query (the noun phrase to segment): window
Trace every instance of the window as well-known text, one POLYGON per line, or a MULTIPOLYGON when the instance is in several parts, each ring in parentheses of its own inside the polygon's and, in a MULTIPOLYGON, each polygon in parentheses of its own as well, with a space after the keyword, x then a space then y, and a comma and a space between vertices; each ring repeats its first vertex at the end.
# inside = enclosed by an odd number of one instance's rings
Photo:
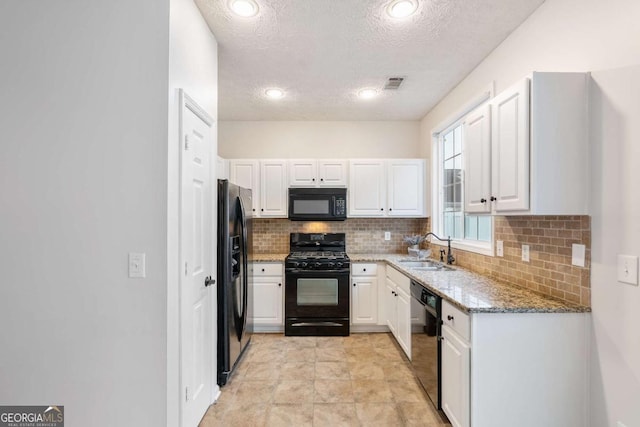
POLYGON ((433 190, 434 198, 433 202, 432 231, 437 235, 444 238, 451 236, 454 247, 493 256, 492 244, 493 236, 492 230, 493 226, 492 216, 465 214, 464 191, 464 143, 463 116, 441 132, 434 136, 434 145, 433 149, 434 169, 437 175, 433 183, 433 190))

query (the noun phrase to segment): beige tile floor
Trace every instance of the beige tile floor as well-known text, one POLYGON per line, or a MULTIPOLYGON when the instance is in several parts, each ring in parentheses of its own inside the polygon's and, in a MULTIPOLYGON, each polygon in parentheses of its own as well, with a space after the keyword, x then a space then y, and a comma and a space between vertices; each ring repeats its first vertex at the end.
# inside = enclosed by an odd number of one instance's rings
POLYGON ((199 427, 230 426, 314 426, 408 426, 441 427, 451 425, 442 421, 413 375, 408 361, 389 333, 373 334, 354 334, 348 337, 285 337, 280 334, 255 334, 249 349, 216 403, 210 407, 199 427))

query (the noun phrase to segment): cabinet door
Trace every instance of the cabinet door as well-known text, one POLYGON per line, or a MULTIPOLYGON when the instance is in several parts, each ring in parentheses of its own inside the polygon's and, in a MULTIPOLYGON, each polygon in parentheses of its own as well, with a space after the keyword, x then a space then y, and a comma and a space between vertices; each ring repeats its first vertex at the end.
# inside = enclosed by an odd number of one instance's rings
POLYGON ((260 217, 287 217, 287 199, 286 162, 279 160, 260 161, 261 178, 260 183, 260 217))
POLYGON ((259 193, 259 164, 258 160, 238 159, 229 160, 229 181, 235 184, 252 190, 252 209, 255 216, 259 215, 260 194, 259 193))
POLYGON ((465 189, 465 212, 478 213, 486 213, 491 211, 491 112, 490 105, 488 104, 470 113, 465 119, 463 127, 464 131, 463 142, 464 140, 463 154, 465 161, 464 181, 465 189))
POLYGON ((425 215, 425 198, 426 161, 418 159, 412 159, 410 160, 389 160, 387 166, 387 215, 391 216, 406 217, 417 217, 425 215))
POLYGON ((217 164, 216 173, 217 179, 229 179, 229 161, 219 156, 217 158, 217 164))
POLYGON ((396 290, 397 286, 387 277, 385 285, 385 311, 384 315, 386 318, 386 322, 390 330, 395 337, 397 334, 397 313, 396 290))
POLYGON ((348 162, 345 160, 318 160, 318 167, 319 185, 322 187, 347 187, 348 175, 348 162))
POLYGON ((352 277, 352 315, 351 319, 353 324, 377 324, 377 277, 352 277))
POLYGON ((523 81, 500 94, 491 102, 492 106, 491 120, 492 124, 492 195, 495 199, 493 207, 496 212, 525 210, 529 209, 530 172, 529 153, 530 138, 529 131, 529 79, 524 79, 523 81))
POLYGON ((399 287, 396 289, 397 297, 396 295, 397 304, 396 308, 397 312, 397 333, 396 338, 399 344, 406 354, 409 359, 411 359, 411 296, 399 287))
POLYGON ((470 354, 470 347, 455 334, 446 324, 442 329, 441 370, 442 376, 441 380, 442 388, 442 408, 445 413, 454 427, 468 427, 470 410, 469 404, 470 392, 470 378, 469 374, 470 354))
POLYGON ((385 200, 386 197, 384 161, 376 160, 355 160, 350 162, 349 169, 349 173, 350 177, 348 190, 349 194, 348 204, 349 216, 354 217, 374 217, 385 216, 386 203, 385 200))
POLYGON ((268 325, 276 325, 274 326, 284 325, 283 320, 283 284, 282 277, 274 276, 268 276, 266 277, 254 277, 253 282, 253 320, 255 324, 268 325))
POLYGON ((314 187, 318 185, 317 172, 317 164, 316 160, 291 160, 289 163, 289 185, 293 187, 314 187))

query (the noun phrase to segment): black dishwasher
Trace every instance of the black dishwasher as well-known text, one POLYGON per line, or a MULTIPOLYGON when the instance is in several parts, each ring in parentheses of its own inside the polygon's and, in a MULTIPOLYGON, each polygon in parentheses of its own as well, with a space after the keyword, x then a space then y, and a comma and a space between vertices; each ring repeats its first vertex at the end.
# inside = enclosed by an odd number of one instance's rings
POLYGON ((441 409, 440 399, 441 393, 440 371, 441 339, 441 298, 418 283, 411 280, 411 290, 412 300, 411 305, 412 319, 420 319, 420 325, 412 326, 411 362, 414 373, 429 396, 436 409, 441 409))

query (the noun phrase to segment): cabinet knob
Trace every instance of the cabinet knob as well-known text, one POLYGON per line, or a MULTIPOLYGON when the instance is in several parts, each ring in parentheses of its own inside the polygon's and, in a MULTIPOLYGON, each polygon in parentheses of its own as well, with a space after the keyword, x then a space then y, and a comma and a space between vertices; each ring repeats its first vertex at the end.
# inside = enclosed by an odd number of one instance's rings
POLYGON ((496 197, 492 196, 490 197, 490 201, 495 201, 498 199, 496 197))
POLYGON ((255 208, 251 210, 254 212, 257 210, 255 208))
POLYGON ((381 208, 379 209, 382 211, 385 209, 381 208))
POLYGON ((281 287, 281 283, 278 283, 278 286, 281 287))
POLYGON ((261 210, 262 211, 264 211, 263 207, 261 210))
POLYGON ((312 178, 312 181, 315 182, 315 178, 312 178))
POLYGON ((454 320, 454 316, 449 315, 448 314, 447 319, 450 321, 454 320))
POLYGON ((363 272, 366 272, 366 268, 363 268, 363 272))
POLYGON ((265 269, 263 268, 260 270, 263 272, 265 272, 265 269))
POLYGON ((392 211, 392 208, 389 208, 389 211, 392 211))
POLYGON ((355 284, 354 282, 353 287, 356 287, 356 283, 355 284))
POLYGON ((322 179, 321 177, 320 181, 324 181, 323 177, 322 179))
POLYGON ((485 198, 481 198, 480 201, 482 203, 486 203, 487 200, 485 198))

